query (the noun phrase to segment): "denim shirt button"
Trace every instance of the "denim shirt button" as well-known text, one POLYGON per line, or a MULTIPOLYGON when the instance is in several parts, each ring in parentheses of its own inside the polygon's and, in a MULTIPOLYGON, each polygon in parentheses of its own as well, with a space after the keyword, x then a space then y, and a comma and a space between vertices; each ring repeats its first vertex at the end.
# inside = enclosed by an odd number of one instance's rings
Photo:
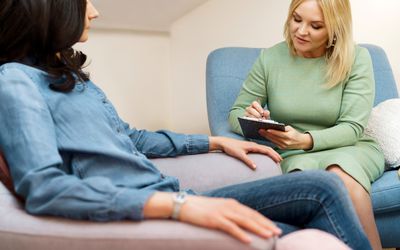
POLYGON ((107 103, 107 99, 103 99, 102 101, 105 105, 107 103))

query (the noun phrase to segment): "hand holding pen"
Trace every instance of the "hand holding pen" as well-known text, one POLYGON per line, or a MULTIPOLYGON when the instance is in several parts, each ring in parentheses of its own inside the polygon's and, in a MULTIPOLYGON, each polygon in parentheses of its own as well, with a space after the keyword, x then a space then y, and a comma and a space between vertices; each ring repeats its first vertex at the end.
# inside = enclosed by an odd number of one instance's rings
POLYGON ((245 112, 245 116, 250 117, 258 118, 259 119, 269 119, 270 117, 270 112, 267 110, 263 109, 263 108, 260 103, 260 99, 258 97, 256 100, 252 102, 250 106, 246 107, 245 112))

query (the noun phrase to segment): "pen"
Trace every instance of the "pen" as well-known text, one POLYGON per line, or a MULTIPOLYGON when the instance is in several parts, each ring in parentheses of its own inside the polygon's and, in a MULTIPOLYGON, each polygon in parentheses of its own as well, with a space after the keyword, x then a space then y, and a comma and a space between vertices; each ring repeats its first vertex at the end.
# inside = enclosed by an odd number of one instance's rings
MULTIPOLYGON (((261 115, 261 118, 258 119, 262 120, 264 117, 264 110, 261 112, 258 113, 261 115)), ((260 98, 257 97, 256 100, 256 102, 260 104, 261 107, 261 102, 260 98)))

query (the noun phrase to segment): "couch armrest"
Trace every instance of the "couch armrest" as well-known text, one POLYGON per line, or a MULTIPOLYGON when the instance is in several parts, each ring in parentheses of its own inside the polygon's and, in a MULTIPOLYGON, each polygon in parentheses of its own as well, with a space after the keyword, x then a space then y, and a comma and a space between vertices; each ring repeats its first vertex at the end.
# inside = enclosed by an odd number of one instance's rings
POLYGON ((282 174, 280 166, 273 161, 267 156, 259 154, 249 154, 249 156, 257 165, 257 170, 252 170, 240 161, 223 153, 217 152, 213 153, 201 154, 197 155, 181 156, 173 158, 168 158, 152 159, 153 163, 158 167, 161 172, 167 175, 174 176, 180 180, 181 188, 190 188, 198 192, 203 192, 229 185, 257 180, 282 174))
MULTIPOLYGON (((51 249, 65 250, 84 249, 90 250, 115 249, 176 249, 180 248, 189 249, 235 249, 239 250, 250 249, 271 249, 274 240, 264 240, 253 235, 254 240, 251 246, 245 245, 224 233, 174 221, 154 220, 139 222, 123 221, 119 222, 101 223, 86 221, 77 221, 54 217, 38 216, 33 216, 26 213, 22 204, 0 182, 0 235, 1 249, 38 249, 42 250, 51 249)), ((181 179, 183 187, 190 187, 197 191, 203 191, 231 184, 254 180, 280 174, 280 168, 266 156, 254 154, 250 156, 256 163, 258 167, 256 171, 251 170, 241 162, 222 153, 210 153, 199 155, 186 156, 164 159, 154 159, 153 161, 165 174, 174 175, 181 179)))
POLYGON ((200 250, 201 249, 238 250, 261 249, 271 249, 273 240, 264 240, 253 235, 254 240, 252 246, 245 245, 224 233, 218 231, 206 229, 175 221, 163 220, 151 220, 140 222, 124 221, 104 223, 85 221, 78 221, 54 217, 34 216, 27 214, 18 200, 0 182, 0 241, 2 250, 26 249, 39 250, 50 250, 54 249, 63 250, 103 250, 116 249, 123 250, 134 249, 138 250, 157 249, 169 250, 180 249, 200 250))

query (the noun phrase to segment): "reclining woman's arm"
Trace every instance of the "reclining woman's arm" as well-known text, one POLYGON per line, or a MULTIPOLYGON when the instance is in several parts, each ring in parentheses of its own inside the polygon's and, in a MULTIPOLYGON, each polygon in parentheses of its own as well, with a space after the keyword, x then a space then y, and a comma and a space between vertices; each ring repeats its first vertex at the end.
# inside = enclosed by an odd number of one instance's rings
POLYGON ((142 219, 142 208, 147 199, 156 191, 123 188, 115 185, 107 178, 98 176, 83 179, 71 174, 71 163, 64 162, 59 152, 56 137, 56 132, 52 117, 47 104, 44 100, 35 83, 23 71, 13 68, 7 68, 0 71, 0 144, 7 159, 14 184, 15 191, 25 199, 25 207, 28 212, 34 214, 62 216, 77 219, 87 219, 99 221, 130 219, 137 220, 142 219))
MULTIPOLYGON (((228 233, 245 243, 250 243, 251 239, 244 229, 245 229, 264 238, 268 238, 281 233, 281 230, 271 221, 256 211, 239 203, 235 200, 231 199, 202 197, 200 196, 188 196, 186 201, 182 207, 178 219, 184 222, 208 228, 221 230, 228 233)), ((146 204, 143 211, 145 218, 169 218, 172 213, 172 194, 156 192, 149 200, 146 204)))

